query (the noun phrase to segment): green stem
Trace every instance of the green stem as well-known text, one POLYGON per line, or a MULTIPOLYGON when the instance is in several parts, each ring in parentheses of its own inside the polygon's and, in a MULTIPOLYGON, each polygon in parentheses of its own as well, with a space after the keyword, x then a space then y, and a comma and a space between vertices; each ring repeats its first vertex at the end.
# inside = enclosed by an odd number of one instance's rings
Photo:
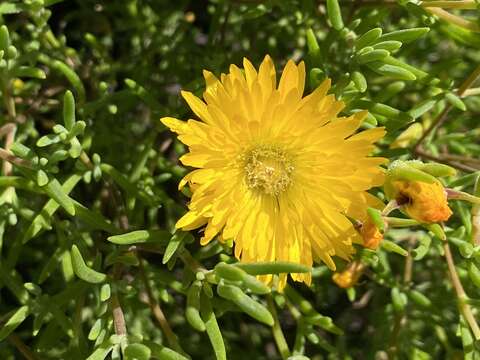
POLYGON ((280 325, 276 309, 273 299, 270 294, 267 298, 267 302, 268 308, 272 315, 274 319, 274 324, 272 328, 273 336, 282 359, 286 360, 290 355, 290 351, 282 330, 280 325))

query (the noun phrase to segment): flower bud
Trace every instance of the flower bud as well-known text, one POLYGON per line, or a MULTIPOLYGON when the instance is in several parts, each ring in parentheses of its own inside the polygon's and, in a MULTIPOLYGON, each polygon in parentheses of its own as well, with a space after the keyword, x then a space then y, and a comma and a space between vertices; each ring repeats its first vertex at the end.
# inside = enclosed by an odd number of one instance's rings
POLYGON ((338 287, 346 289, 352 287, 356 284, 363 273, 365 268, 365 265, 358 261, 353 261, 355 262, 350 263, 344 271, 333 274, 332 279, 338 287))
POLYGON ((395 192, 395 198, 397 202, 411 218, 423 223, 434 223, 443 221, 447 221, 452 214, 452 212, 448 205, 447 198, 447 194, 442 184, 437 181, 432 183, 428 183, 419 181, 401 181, 391 182, 395 192))
POLYGON ((378 227, 369 219, 362 225, 360 232, 363 238, 363 245, 367 248, 374 250, 378 248, 379 245, 383 239, 383 235, 378 227))

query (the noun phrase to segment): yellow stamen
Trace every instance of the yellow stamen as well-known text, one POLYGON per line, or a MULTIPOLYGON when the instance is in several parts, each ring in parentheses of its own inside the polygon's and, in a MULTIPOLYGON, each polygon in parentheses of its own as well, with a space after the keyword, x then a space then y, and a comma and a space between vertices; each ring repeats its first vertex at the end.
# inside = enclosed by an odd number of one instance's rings
POLYGON ((286 190, 292 182, 291 175, 294 169, 291 161, 285 152, 275 147, 269 146, 260 146, 251 150, 244 155, 244 162, 245 176, 248 187, 252 189, 256 189, 266 194, 273 195, 278 195, 286 190))

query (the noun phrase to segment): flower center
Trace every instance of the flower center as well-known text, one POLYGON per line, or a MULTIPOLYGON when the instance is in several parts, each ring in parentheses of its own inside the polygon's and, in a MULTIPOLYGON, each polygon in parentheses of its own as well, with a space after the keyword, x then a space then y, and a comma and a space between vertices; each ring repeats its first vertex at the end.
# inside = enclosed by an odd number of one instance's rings
POLYGON ((251 189, 256 189, 270 195, 278 195, 286 190, 292 182, 291 175, 294 169, 293 165, 286 153, 277 147, 269 146, 259 146, 249 151, 244 155, 245 173, 247 186, 251 189))

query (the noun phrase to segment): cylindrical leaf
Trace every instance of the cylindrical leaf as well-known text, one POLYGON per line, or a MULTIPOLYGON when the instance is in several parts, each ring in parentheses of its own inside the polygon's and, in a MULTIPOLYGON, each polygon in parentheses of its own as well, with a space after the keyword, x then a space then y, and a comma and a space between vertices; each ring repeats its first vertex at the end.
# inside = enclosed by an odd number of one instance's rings
POLYGON ((200 315, 200 299, 202 287, 202 283, 198 280, 193 282, 188 291, 187 296, 186 318, 190 325, 195 329, 202 332, 205 331, 205 324, 200 315))
POLYGON ((105 281, 107 277, 105 274, 96 271, 90 268, 86 265, 80 252, 77 246, 73 245, 71 249, 72 262, 74 271, 77 276, 81 279, 90 283, 101 283, 105 281))
POLYGON ((74 97, 71 91, 67 90, 65 93, 64 97, 63 106, 63 118, 66 130, 71 130, 73 127, 75 123, 75 102, 74 97))
POLYGON ((375 28, 368 31, 363 34, 358 38, 355 41, 355 46, 357 50, 373 44, 381 35, 382 33, 382 29, 380 28, 375 28))
POLYGON ((426 27, 421 28, 416 28, 404 29, 395 31, 385 34, 381 36, 381 41, 388 41, 392 40, 407 43, 415 40, 429 31, 430 29, 426 27))
POLYGON ((274 322, 273 318, 271 314, 266 307, 258 303, 242 292, 238 287, 229 285, 225 285, 221 283, 217 287, 217 291, 220 296, 233 302, 241 309, 247 314, 259 321, 266 324, 266 325, 273 326, 274 322))
POLYGON ((327 6, 327 11, 328 17, 334 29, 339 30, 341 30, 344 26, 340 8, 338 0, 327 0, 326 4, 327 6))

